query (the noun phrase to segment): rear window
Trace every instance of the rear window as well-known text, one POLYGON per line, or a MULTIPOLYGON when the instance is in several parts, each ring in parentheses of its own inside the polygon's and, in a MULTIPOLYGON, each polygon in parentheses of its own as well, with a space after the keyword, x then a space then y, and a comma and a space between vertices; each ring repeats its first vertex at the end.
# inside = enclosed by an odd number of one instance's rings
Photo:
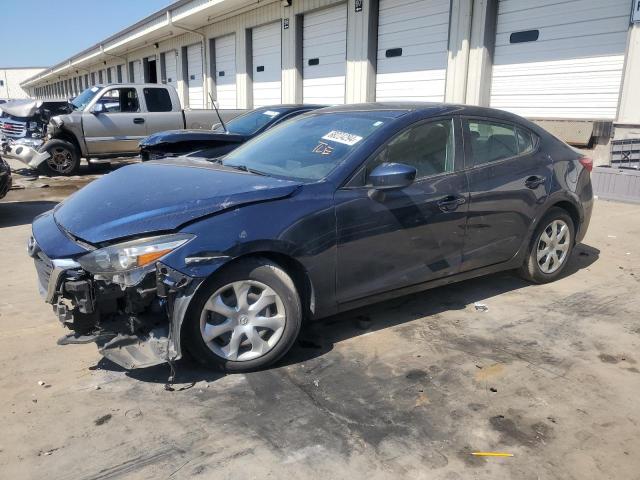
POLYGON ((474 165, 479 165, 518 155, 518 144, 514 127, 508 124, 504 124, 481 120, 468 120, 467 123, 470 136, 471 151, 474 165))
POLYGON ((169 93, 165 88, 144 88, 144 95, 148 112, 168 112, 172 111, 172 105, 169 93))
POLYGON ((518 148, 519 154, 524 154, 532 152, 534 149, 535 143, 535 139, 533 135, 529 131, 525 129, 520 127, 516 127, 516 132, 518 144, 518 148))
POLYGON ((466 123, 470 140, 470 146, 473 165, 480 165, 533 152, 538 138, 528 130, 522 127, 507 123, 496 122, 487 120, 480 120, 468 119, 466 123))

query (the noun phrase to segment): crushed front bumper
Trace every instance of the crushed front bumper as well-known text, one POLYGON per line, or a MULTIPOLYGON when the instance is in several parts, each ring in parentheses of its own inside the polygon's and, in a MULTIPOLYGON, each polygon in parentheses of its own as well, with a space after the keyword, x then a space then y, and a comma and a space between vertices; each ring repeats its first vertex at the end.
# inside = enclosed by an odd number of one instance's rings
POLYGON ((29 167, 29 168, 36 169, 51 156, 46 152, 40 152, 32 146, 23 144, 18 141, 3 139, 0 146, 0 151, 3 157, 20 161, 29 167))
POLYGON ((103 356, 126 369, 142 368, 181 359, 180 331, 190 302, 203 280, 187 276, 161 263, 157 263, 155 272, 150 272, 139 285, 124 288, 98 279, 82 269, 74 260, 50 260, 32 237, 29 244, 29 254, 34 260, 38 276, 40 293, 47 303, 51 304, 61 323, 73 332, 58 340, 60 345, 95 342, 103 356))

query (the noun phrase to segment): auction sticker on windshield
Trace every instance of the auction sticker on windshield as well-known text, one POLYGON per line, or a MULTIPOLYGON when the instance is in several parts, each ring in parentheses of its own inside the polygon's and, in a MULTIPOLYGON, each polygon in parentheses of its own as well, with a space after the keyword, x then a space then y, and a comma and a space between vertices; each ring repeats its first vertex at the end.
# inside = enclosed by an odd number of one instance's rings
POLYGON ((271 117, 275 117, 275 116, 279 115, 279 112, 268 110, 266 111, 264 111, 263 114, 271 117))
POLYGON ((331 131, 321 138, 323 139, 336 142, 344 144, 350 146, 352 146, 359 142, 363 137, 345 132, 339 131, 331 131))

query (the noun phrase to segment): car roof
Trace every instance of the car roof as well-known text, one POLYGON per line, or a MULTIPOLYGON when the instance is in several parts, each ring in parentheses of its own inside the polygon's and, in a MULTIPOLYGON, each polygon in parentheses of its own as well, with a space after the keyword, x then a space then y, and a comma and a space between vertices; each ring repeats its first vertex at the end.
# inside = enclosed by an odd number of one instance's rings
POLYGON ((517 122, 529 125, 531 122, 517 115, 505 111, 487 107, 437 102, 375 102, 368 103, 337 105, 322 109, 319 113, 358 112, 386 112, 395 117, 399 117, 411 113, 419 112, 423 118, 442 115, 451 114, 474 116, 486 116, 512 122, 517 122))
POLYGON ((307 110, 326 108, 328 105, 310 104, 276 104, 254 108, 254 110, 267 110, 290 111, 294 111, 302 109, 307 110))

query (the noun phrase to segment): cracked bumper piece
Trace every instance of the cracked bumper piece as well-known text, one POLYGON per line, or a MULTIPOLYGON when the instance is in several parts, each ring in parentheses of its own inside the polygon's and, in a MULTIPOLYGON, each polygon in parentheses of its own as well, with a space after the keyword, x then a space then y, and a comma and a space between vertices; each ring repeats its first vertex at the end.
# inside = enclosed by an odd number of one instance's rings
POLYGON ((167 325, 163 327, 158 327, 150 331, 148 335, 142 336, 120 334, 114 337, 99 348, 99 353, 108 359, 124 368, 131 369, 141 368, 155 365, 166 362, 170 357, 169 352, 170 352, 169 329, 167 325))
POLYGON ((32 169, 37 169, 41 164, 47 160, 50 156, 47 152, 39 152, 35 149, 29 146, 15 143, 4 146, 3 151, 3 157, 20 161, 32 169))
POLYGON ((51 304, 61 323, 73 332, 60 339, 59 344, 96 342, 102 356, 127 369, 141 368, 181 359, 180 330, 190 302, 203 279, 189 277, 161 263, 156 264, 156 270, 147 274, 138 285, 127 287, 105 281, 85 271, 73 260, 50 260, 35 244, 28 247, 35 262, 40 286, 40 291, 46 302, 51 304))

